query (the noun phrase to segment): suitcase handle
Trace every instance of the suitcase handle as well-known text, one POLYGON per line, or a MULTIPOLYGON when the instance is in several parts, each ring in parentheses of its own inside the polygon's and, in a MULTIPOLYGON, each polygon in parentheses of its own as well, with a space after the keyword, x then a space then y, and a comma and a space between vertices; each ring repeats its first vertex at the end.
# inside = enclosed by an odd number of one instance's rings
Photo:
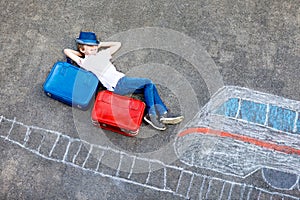
POLYGON ((108 91, 104 91, 102 92, 101 93, 101 98, 98 98, 98 100, 100 100, 108 104, 110 104, 113 106, 119 107, 122 108, 128 108, 132 110, 139 110, 141 106, 141 105, 139 102, 139 100, 133 99, 129 97, 118 95, 112 92, 108 91))
POLYGON ((61 68, 59 73, 60 73, 61 76, 65 76, 67 71, 67 67, 65 66, 61 68))

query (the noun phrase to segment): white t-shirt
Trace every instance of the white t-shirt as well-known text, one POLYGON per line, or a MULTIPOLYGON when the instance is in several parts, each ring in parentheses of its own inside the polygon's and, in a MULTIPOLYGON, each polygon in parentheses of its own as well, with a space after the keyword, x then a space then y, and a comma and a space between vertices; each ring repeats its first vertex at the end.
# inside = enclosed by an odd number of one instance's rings
POLYGON ((95 74, 99 80, 108 90, 113 91, 117 84, 120 79, 126 75, 116 70, 115 66, 111 63, 110 59, 112 58, 109 49, 99 51, 96 55, 89 55, 84 58, 79 65, 83 68, 95 74))

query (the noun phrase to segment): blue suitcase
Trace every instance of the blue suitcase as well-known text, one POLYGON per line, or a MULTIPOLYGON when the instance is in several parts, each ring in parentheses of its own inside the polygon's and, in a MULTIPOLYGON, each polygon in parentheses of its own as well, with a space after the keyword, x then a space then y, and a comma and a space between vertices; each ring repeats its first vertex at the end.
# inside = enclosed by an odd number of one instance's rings
POLYGON ((69 63, 65 62, 61 62, 59 61, 54 64, 44 84, 44 92, 50 97, 57 100, 62 102, 68 105, 76 107, 82 110, 86 110, 89 106, 94 95, 97 90, 98 84, 99 82, 96 76, 92 73, 78 67, 76 67, 69 63))

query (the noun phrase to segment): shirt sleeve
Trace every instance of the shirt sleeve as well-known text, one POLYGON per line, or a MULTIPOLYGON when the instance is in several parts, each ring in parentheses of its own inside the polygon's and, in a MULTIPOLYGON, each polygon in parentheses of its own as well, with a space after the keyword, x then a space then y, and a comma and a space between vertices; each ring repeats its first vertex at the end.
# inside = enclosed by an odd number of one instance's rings
POLYGON ((110 48, 106 48, 108 49, 102 50, 105 55, 106 55, 109 60, 112 58, 111 53, 109 49, 110 48))

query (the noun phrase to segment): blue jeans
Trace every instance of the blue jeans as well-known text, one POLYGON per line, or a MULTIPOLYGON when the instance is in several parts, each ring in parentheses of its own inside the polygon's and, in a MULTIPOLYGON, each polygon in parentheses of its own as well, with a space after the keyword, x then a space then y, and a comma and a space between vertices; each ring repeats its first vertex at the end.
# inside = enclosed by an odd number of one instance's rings
POLYGON ((162 101, 158 93, 157 89, 155 85, 150 79, 144 78, 138 78, 123 76, 118 82, 113 92, 120 95, 124 95, 136 93, 143 93, 146 105, 146 111, 150 114, 156 115, 156 111, 160 116, 168 110, 164 103, 162 101))

